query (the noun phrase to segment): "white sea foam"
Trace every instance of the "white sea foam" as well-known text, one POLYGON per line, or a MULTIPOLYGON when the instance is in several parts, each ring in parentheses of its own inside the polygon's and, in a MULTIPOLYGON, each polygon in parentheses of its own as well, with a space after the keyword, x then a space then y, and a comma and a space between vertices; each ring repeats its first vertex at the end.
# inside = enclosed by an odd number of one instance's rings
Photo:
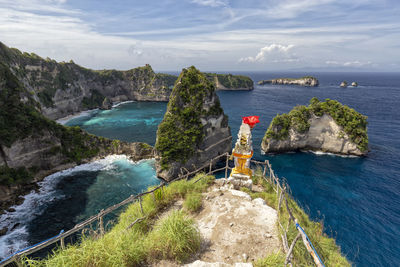
POLYGON ((117 103, 112 106, 114 108, 124 104, 135 102, 136 101, 130 101, 132 100, 128 101, 125 101, 117 103))
POLYGON ((337 156, 347 158, 357 158, 357 156, 353 155, 344 155, 332 153, 319 151, 313 151, 309 150, 311 151, 301 151, 303 152, 307 152, 315 154, 319 156, 326 155, 333 156, 337 156))
POLYGON ((64 198, 64 196, 59 194, 56 190, 56 186, 63 178, 76 172, 85 171, 109 170, 116 167, 111 163, 121 160, 126 160, 133 164, 139 164, 143 161, 133 162, 125 155, 111 155, 103 159, 89 163, 80 165, 73 168, 58 172, 46 177, 45 179, 38 183, 40 187, 38 192, 33 191, 24 197, 25 199, 21 205, 13 206, 15 210, 14 212, 7 212, 0 216, 0 229, 7 227, 8 233, 0 237, 0 258, 4 258, 18 250, 27 246, 28 233, 26 227, 35 217, 43 212, 43 206, 47 203, 51 202, 55 200, 64 198))
POLYGON ((71 115, 67 116, 63 118, 61 118, 57 120, 56 121, 61 124, 64 125, 69 121, 76 118, 89 116, 90 115, 95 112, 99 110, 100 109, 93 109, 91 110, 84 111, 71 115))

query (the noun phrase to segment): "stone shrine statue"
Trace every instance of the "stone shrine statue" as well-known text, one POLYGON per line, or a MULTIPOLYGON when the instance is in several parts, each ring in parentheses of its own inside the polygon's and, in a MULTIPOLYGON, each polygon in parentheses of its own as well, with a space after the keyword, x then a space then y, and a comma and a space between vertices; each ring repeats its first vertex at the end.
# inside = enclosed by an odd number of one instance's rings
POLYGON ((233 168, 228 181, 233 184, 235 188, 239 188, 242 186, 247 187, 251 189, 252 183, 251 178, 252 174, 252 170, 250 168, 250 161, 253 155, 252 138, 251 131, 254 127, 256 123, 259 123, 259 116, 250 116, 248 117, 242 117, 242 123, 239 130, 238 137, 237 141, 233 150, 232 155, 234 159, 235 167, 233 168))

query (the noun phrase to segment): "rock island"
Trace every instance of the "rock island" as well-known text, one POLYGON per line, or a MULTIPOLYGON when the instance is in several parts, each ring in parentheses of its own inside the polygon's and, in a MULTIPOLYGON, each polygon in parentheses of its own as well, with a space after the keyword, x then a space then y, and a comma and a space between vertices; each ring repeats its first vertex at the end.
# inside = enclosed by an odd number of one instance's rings
POLYGON ((269 80, 262 80, 258 82, 258 85, 271 84, 293 85, 297 85, 311 87, 315 87, 319 85, 319 82, 315 77, 311 76, 303 76, 305 77, 297 78, 280 78, 269 80))
POLYGON ((274 117, 263 139, 261 146, 262 151, 266 153, 276 153, 303 150, 319 151, 345 155, 351 155, 362 156, 367 154, 368 150, 367 121, 367 117, 348 107, 334 100, 327 99, 322 103, 316 97, 312 98, 308 107, 304 106, 297 106, 291 110, 288 114, 281 114, 274 117))

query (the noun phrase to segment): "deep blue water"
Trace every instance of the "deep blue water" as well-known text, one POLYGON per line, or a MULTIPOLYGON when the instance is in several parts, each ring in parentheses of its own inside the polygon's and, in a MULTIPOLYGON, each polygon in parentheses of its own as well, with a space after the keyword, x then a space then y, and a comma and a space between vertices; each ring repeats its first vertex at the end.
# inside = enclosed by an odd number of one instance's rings
MULTIPOLYGON (((259 115, 261 123, 257 125, 253 132, 253 143, 256 159, 262 160, 269 159, 278 175, 287 179, 294 197, 314 220, 324 220, 325 232, 335 237, 343 252, 356 266, 400 266, 400 156, 400 118, 399 114, 400 94, 400 75, 387 73, 303 73, 239 72, 252 78, 255 82, 259 80, 281 77, 298 77, 306 75, 314 75, 320 80, 320 87, 313 88, 272 85, 258 86, 252 91, 218 91, 225 113, 229 115, 229 123, 235 138, 241 122, 241 116, 259 115), (329 155, 317 155, 310 153, 297 153, 277 155, 261 155, 260 148, 261 140, 272 118, 278 113, 288 112, 296 105, 306 105, 313 96, 323 99, 328 98, 337 100, 368 116, 368 131, 371 151, 366 158, 347 158, 329 155), (359 82, 359 87, 339 88, 339 83, 344 80, 359 82)), ((96 111, 69 121, 67 125, 77 125, 94 134, 129 141, 141 141, 154 144, 156 135, 157 125, 161 121, 166 108, 166 103, 144 102, 133 102, 119 106, 110 111, 96 111)), ((124 182, 111 177, 104 180, 96 190, 82 189, 86 194, 86 198, 79 210, 75 211, 74 219, 86 217, 95 210, 90 204, 99 201, 97 209, 102 205, 115 204, 112 194, 118 194, 119 187, 128 197, 130 190, 124 182), (106 200, 100 200, 105 188, 111 186, 107 179, 111 179, 114 189, 106 200)), ((71 174, 67 179, 79 182, 77 174, 71 174)), ((158 183, 156 179, 147 181, 146 185, 158 183)), ((130 183, 134 188, 139 179, 130 183)), ((46 220, 44 216, 37 223, 46 220)), ((138 173, 130 176, 140 177, 138 173)))

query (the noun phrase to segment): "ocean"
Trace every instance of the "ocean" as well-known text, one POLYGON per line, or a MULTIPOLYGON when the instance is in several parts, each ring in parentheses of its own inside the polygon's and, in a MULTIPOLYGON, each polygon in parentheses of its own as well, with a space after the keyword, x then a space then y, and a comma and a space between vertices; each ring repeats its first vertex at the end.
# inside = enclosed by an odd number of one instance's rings
MULTIPOLYGON (((260 122, 253 131, 254 158, 260 160, 268 159, 279 177, 286 179, 295 198, 314 220, 322 220, 326 234, 335 238, 342 251, 355 266, 398 266, 400 262, 400 141, 400 118, 399 114, 400 94, 400 75, 396 73, 377 73, 257 72, 233 72, 232 74, 249 75, 254 81, 282 77, 299 77, 312 74, 321 82, 319 87, 307 87, 276 85, 255 86, 253 91, 218 91, 225 112, 229 117, 229 123, 235 140, 241 121, 241 116, 260 115, 260 122), (371 152, 365 157, 343 157, 326 154, 304 152, 275 155, 261 155, 260 150, 261 140, 272 118, 278 113, 289 112, 295 105, 306 105, 313 96, 323 100, 327 98, 338 100, 368 117, 368 132, 371 152), (358 87, 339 88, 339 83, 345 80, 358 82, 358 87)), ((42 183, 42 190, 38 193, 32 192, 22 205, 15 207, 17 211, 0 216, 0 229, 3 224, 16 225, 14 231, 0 238, 0 257, 6 256, 10 251, 40 241, 58 233, 62 229, 68 230, 77 222, 94 214, 104 207, 114 204, 134 193, 160 182, 155 176, 154 161, 150 160, 134 163, 123 157, 112 157, 97 163, 93 163, 46 178, 42 183), (53 216, 64 220, 47 223, 53 216)), ((107 111, 96 110, 84 113, 67 121, 66 125, 78 125, 92 134, 128 141, 141 141, 154 145, 157 127, 161 121, 166 108, 166 103, 146 102, 132 102, 117 106, 107 111)))

